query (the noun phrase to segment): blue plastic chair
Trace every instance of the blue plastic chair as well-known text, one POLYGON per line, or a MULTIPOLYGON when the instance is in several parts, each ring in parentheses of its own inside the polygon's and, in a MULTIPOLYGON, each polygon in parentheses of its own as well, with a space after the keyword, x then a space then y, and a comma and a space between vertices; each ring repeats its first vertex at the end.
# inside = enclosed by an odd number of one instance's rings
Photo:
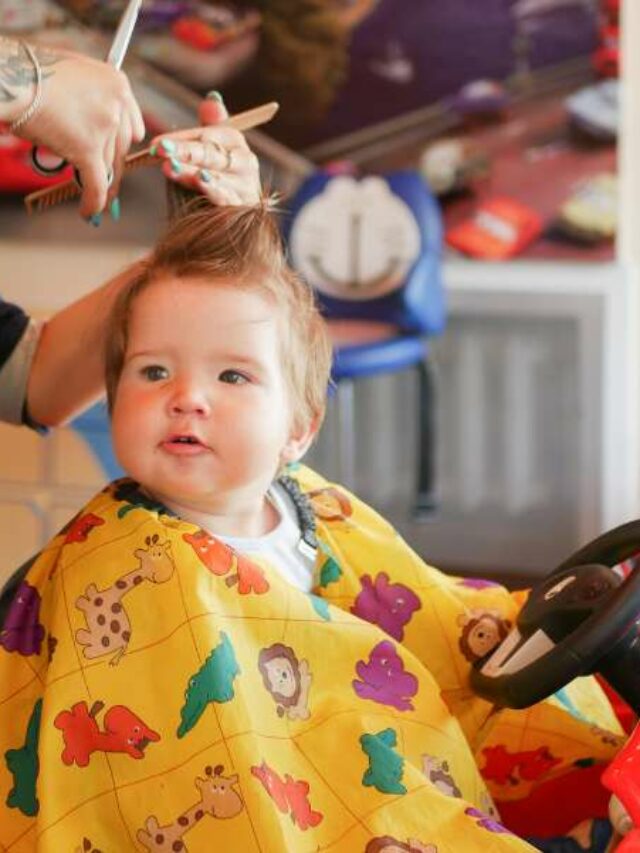
POLYGON ((113 450, 110 433, 110 422, 105 402, 98 402, 85 412, 74 419, 70 425, 88 445, 105 474, 108 480, 117 479, 125 474, 116 459, 113 450))
POLYGON ((360 178, 321 170, 309 177, 300 187, 288 206, 290 212, 283 223, 283 235, 289 249, 291 263, 314 289, 331 330, 334 344, 333 374, 338 408, 341 480, 351 486, 354 480, 354 382, 360 378, 412 369, 417 371, 419 379, 419 437, 416 514, 428 514, 435 508, 435 463, 434 389, 428 359, 428 338, 443 331, 446 317, 441 261, 443 232, 439 206, 421 175, 413 170, 360 178))

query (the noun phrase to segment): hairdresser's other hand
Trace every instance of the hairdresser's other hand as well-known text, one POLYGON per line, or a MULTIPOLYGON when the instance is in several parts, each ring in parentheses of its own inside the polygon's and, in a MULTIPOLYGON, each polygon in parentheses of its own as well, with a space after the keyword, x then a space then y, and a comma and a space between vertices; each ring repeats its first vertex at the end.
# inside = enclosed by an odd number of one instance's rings
POLYGON ((99 213, 104 209, 108 199, 117 196, 124 158, 133 141, 141 142, 145 132, 143 117, 125 74, 104 62, 70 52, 35 48, 43 73, 43 89, 42 104, 33 117, 18 131, 18 135, 45 146, 74 165, 80 172, 83 187, 80 210, 86 218, 99 213), (113 168, 113 181, 109 187, 108 176, 113 168))
POLYGON ((159 136, 152 141, 158 155, 164 159, 162 167, 165 176, 185 186, 198 190, 215 205, 254 205, 260 201, 261 191, 258 159, 249 147, 243 134, 233 128, 220 125, 229 115, 218 93, 211 93, 199 105, 199 119, 202 126, 159 136))

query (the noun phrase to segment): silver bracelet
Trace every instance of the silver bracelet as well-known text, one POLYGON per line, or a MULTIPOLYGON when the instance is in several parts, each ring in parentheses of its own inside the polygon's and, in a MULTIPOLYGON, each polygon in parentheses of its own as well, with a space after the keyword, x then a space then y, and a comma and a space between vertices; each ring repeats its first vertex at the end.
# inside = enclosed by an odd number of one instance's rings
POLYGON ((41 105, 43 92, 42 79, 42 69, 35 53, 28 43, 21 41, 20 44, 24 49, 28 56, 33 66, 35 73, 35 83, 36 87, 34 96, 30 104, 22 114, 8 126, 9 132, 14 133, 29 121, 35 114, 41 105))

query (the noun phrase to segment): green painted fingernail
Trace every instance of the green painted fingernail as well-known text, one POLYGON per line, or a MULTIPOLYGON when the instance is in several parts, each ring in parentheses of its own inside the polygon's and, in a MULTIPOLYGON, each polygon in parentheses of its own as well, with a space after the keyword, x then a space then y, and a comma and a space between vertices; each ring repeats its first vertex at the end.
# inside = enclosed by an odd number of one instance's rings
POLYGON ((109 210, 111 217, 114 222, 118 222, 121 214, 121 210, 120 201, 118 197, 114 197, 110 204, 109 210))
POLYGON ((199 177, 201 181, 205 183, 209 183, 211 181, 212 177, 211 173, 207 170, 204 169, 199 172, 199 177))
POLYGON ((102 212, 95 214, 91 215, 87 220, 96 228, 100 226, 102 221, 102 212))
POLYGON ((149 152, 151 156, 156 156, 157 154, 157 144, 156 146, 155 144, 150 147, 149 152))
POLYGON ((178 174, 182 171, 182 167, 180 163, 173 157, 170 158, 171 169, 174 173, 178 174))
POLYGON ((172 140, 168 139, 162 139, 160 145, 166 154, 172 154, 175 152, 176 148, 175 144, 172 140))
POLYGON ((205 97, 210 100, 214 100, 221 104, 224 104, 223 98, 220 92, 216 90, 212 90, 207 93, 205 97))

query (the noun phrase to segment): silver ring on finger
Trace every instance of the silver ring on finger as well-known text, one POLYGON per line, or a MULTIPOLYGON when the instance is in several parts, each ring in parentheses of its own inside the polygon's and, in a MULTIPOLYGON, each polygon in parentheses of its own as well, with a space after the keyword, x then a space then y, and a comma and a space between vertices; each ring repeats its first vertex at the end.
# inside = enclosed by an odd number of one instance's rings
POLYGON ((231 171, 233 164, 233 148, 222 147, 225 155, 225 162, 221 170, 225 172, 231 171))
POLYGON ((219 156, 223 156, 223 147, 218 143, 212 140, 203 140, 201 141, 202 151, 201 163, 204 168, 212 168, 216 166, 219 156))
POLYGON ((209 139, 203 136, 201 140, 202 144, 205 149, 211 148, 218 154, 224 156, 225 149, 222 144, 213 139, 209 139))
MULTIPOLYGON (((202 144, 206 152, 207 145, 211 147, 215 152, 224 158, 224 162, 220 169, 220 171, 226 172, 231 170, 233 163, 233 149, 226 147, 212 139, 205 140, 203 136, 202 144)), ((212 166, 210 158, 206 154, 204 158, 206 165, 212 166)))

